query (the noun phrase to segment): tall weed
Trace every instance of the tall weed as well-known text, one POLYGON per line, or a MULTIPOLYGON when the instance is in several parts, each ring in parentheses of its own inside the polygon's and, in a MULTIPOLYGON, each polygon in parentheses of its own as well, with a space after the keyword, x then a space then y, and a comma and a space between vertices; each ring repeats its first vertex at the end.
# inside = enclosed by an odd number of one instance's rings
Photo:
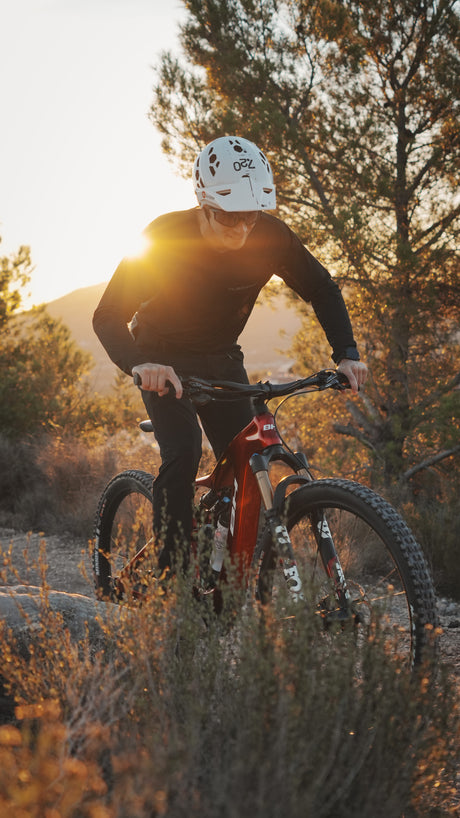
POLYGON ((0 728, 0 805, 19 818, 35 817, 31 793, 59 815, 101 818, 149 818, 160 814, 173 818, 250 818, 306 818, 358 818, 398 816, 449 815, 459 736, 459 716, 453 690, 442 675, 435 680, 429 667, 414 676, 383 650, 376 634, 374 642, 357 643, 352 633, 323 634, 307 614, 293 622, 279 619, 277 612, 248 604, 234 610, 236 597, 230 593, 223 617, 217 617, 193 596, 190 578, 172 582, 166 595, 162 587, 154 588, 142 605, 101 605, 100 627, 104 634, 103 646, 92 644, 86 634, 74 645, 57 617, 50 615, 44 593, 42 601, 42 627, 30 637, 28 656, 18 651, 6 629, 0 634, 4 679, 17 704, 17 725, 0 728), (73 801, 65 800, 69 788, 73 801))

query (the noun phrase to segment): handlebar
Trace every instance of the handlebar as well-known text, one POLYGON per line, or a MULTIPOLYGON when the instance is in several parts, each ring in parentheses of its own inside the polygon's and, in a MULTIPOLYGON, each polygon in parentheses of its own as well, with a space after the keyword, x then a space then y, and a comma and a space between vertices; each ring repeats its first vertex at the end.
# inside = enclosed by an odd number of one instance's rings
MULTIPOLYGON (((268 401, 277 397, 283 397, 307 390, 321 391, 329 388, 341 391, 350 387, 347 377, 341 372, 325 369, 306 377, 281 384, 277 384, 267 381, 254 384, 245 384, 229 381, 214 380, 210 381, 194 377, 180 378, 183 385, 184 395, 197 404, 203 404, 213 400, 231 401, 248 397, 268 401)), ((142 380, 136 372, 133 378, 135 385, 141 387, 142 380)), ((171 384, 170 390, 174 391, 171 384)))

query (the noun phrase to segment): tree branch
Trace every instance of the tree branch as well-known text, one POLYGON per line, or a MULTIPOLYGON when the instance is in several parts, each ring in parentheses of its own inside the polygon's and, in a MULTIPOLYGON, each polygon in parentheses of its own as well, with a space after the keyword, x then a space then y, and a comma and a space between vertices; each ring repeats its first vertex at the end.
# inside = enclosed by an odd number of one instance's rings
POLYGON ((426 229, 420 233, 416 240, 418 242, 431 234, 431 236, 424 244, 419 246, 416 251, 416 255, 422 255, 431 246, 436 243, 445 232, 452 222, 454 222, 460 213, 460 205, 459 205, 441 219, 431 225, 426 229))
POLYGON ((355 438, 372 451, 377 455, 377 451, 365 435, 362 433, 351 424, 343 425, 338 423, 334 423, 333 426, 334 431, 345 436, 350 436, 355 438))
POLYGON ((442 451, 436 454, 407 470, 401 476, 400 481, 407 481, 418 472, 431 466, 455 454, 460 451, 460 444, 450 449, 442 451))
POLYGON ((369 435, 372 435, 373 427, 364 413, 353 401, 347 399, 346 403, 346 407, 348 411, 352 416, 356 423, 369 435))

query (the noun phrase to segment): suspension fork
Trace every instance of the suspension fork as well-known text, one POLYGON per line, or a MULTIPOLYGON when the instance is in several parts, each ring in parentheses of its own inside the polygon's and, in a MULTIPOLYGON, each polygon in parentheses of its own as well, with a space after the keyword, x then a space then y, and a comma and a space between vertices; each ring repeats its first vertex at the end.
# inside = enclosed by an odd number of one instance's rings
MULTIPOLYGON (((310 518, 320 557, 327 575, 332 583, 338 603, 337 618, 341 619, 350 617, 350 605, 351 597, 347 585, 345 575, 336 550, 330 529, 323 509, 319 509, 311 513, 310 518)), ((328 612, 328 618, 334 618, 334 612, 328 612)))
MULTIPOLYGON (((280 557, 282 568, 290 593, 295 601, 301 601, 305 599, 302 589, 302 582, 299 574, 289 533, 278 511, 282 507, 288 486, 294 483, 308 483, 312 480, 307 461, 301 453, 292 458, 283 451, 279 459, 285 460, 294 468, 295 474, 283 479, 274 492, 269 478, 268 467, 270 460, 276 459, 280 452, 253 455, 250 462, 259 487, 266 518, 277 555, 280 557)), ((351 614, 351 597, 348 589, 344 572, 339 559, 324 511, 318 510, 311 513, 310 517, 320 557, 327 575, 331 581, 338 604, 336 611, 327 611, 326 616, 328 622, 335 619, 342 620, 348 619, 351 614)))
MULTIPOLYGON (((278 451, 274 450, 266 454, 262 453, 255 454, 251 457, 250 464, 258 485, 263 507, 265 511, 265 518, 270 529, 271 539, 275 546, 275 553, 280 560, 287 586, 293 601, 299 602, 305 599, 302 590, 302 584, 290 538, 289 533, 278 511, 278 499, 279 491, 275 492, 269 477, 268 466, 271 460, 278 459, 286 460, 284 450, 278 451)), ((309 480, 307 467, 304 463, 300 468, 298 462, 293 464, 297 473, 281 482, 285 484, 292 482, 302 482, 309 480)))

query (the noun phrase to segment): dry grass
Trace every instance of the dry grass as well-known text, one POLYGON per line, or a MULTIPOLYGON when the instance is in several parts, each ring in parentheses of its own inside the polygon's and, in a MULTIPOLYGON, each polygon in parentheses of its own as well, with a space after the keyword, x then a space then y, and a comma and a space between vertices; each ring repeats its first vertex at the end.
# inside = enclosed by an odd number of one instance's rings
POLYGON ((452 688, 442 676, 435 681, 428 667, 414 677, 383 651, 378 639, 358 645, 350 632, 325 637, 307 615, 297 618, 295 627, 280 622, 275 613, 248 604, 235 611, 230 591, 226 617, 216 618, 193 599, 189 578, 172 583, 168 595, 153 591, 141 606, 103 606, 99 622, 104 635, 103 644, 93 644, 86 633, 75 644, 63 628, 61 619, 48 608, 45 580, 41 603, 40 626, 30 633, 26 652, 18 649, 5 627, 0 635, 5 686, 16 702, 16 722, 0 728, 0 812, 18 818, 70 816, 74 818, 147 818, 164 815, 173 818, 247 818, 298 818, 363 818, 385 816, 448 816, 451 810, 460 722, 452 688))
MULTIPOLYGON (((281 627, 276 615, 248 606, 240 608, 230 594, 225 616, 217 621, 193 600, 189 578, 174 585, 167 596, 155 592, 141 607, 104 605, 99 625, 104 635, 103 644, 94 643, 87 632, 75 643, 48 605, 46 571, 43 565, 40 625, 29 629, 25 651, 4 626, 0 632, 3 682, 16 704, 15 722, 0 726, 0 814, 23 818, 215 818, 298 818, 445 818, 453 814, 455 780, 460 734, 458 705, 452 685, 441 673, 435 680, 429 667, 413 677, 383 650, 378 641, 356 645, 348 633, 326 638, 306 616, 296 627, 281 627)), ((97 499, 104 485, 116 472, 132 466, 155 472, 159 457, 150 440, 121 434, 117 439, 94 441, 90 445, 50 437, 31 444, 11 444, 0 440, 0 524, 26 529, 67 530, 85 539, 91 535, 97 499)))
POLYGON ((90 444, 78 438, 64 438, 46 435, 31 442, 16 443, 0 438, 0 525, 26 530, 42 530, 48 533, 65 532, 86 539, 92 535, 97 500, 105 485, 115 473, 125 468, 136 467, 154 473, 159 464, 159 456, 152 439, 120 432, 118 435, 94 440, 90 444))

